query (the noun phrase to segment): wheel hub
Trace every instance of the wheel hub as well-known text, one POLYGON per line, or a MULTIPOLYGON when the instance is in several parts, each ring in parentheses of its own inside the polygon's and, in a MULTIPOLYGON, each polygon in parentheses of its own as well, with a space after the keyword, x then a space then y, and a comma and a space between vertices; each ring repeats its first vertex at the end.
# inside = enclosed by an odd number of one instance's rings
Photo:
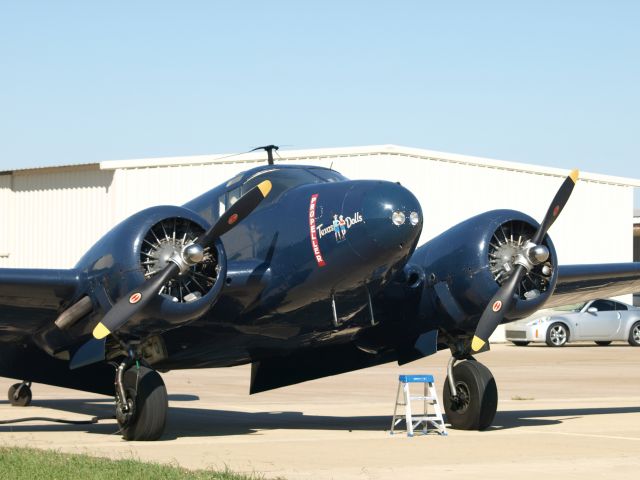
POLYGON ((470 393, 468 387, 465 383, 459 382, 456 384, 457 396, 453 398, 452 407, 453 410, 459 413, 464 413, 470 405, 470 393))
POLYGON ((566 333, 562 327, 556 326, 551 328, 550 335, 551 341, 556 345, 562 345, 566 340, 566 333))
POLYGON ((135 413, 135 403, 133 399, 128 395, 131 395, 131 392, 127 392, 128 397, 126 400, 126 409, 124 404, 116 395, 116 419, 118 423, 121 427, 126 427, 129 423, 134 417, 135 413))

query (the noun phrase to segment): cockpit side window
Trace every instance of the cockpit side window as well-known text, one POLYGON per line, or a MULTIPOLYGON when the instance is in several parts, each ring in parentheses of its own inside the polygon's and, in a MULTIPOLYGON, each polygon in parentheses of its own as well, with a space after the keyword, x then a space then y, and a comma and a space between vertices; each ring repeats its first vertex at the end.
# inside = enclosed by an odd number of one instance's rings
POLYGON ((219 215, 221 215, 231 206, 239 199, 242 193, 242 187, 238 187, 231 190, 220 196, 218 200, 219 206, 219 215))
POLYGON ((322 168, 310 168, 309 171, 322 179, 327 182, 334 182, 347 181, 348 179, 338 172, 333 170, 322 168))
MULTIPOLYGON (((219 196, 218 201, 218 214, 221 215, 243 195, 264 180, 270 180, 272 183, 272 188, 270 194, 261 204, 258 208, 271 204, 287 190, 300 185, 344 181, 348 179, 337 172, 332 170, 321 168, 274 168, 262 170, 247 178, 242 185, 228 191, 224 194, 219 196)), ((232 185, 238 180, 235 177, 233 182, 228 182, 228 185, 232 185)))

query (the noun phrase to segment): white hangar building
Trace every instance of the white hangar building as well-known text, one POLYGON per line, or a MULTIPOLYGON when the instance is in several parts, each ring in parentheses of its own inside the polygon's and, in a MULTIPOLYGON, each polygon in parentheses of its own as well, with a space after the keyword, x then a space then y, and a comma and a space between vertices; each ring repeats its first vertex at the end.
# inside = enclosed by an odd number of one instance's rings
MULTIPOLYGON (((161 204, 180 205, 245 170, 267 162, 265 151, 234 155, 211 155, 128 160, 0 172, 0 203, 3 217, 0 229, 0 267, 70 268, 90 246, 114 225, 131 214, 149 206, 161 204)), ((390 145, 359 147, 280 151, 275 161, 284 164, 297 163, 330 167, 353 179, 382 179, 400 182, 416 195, 423 207, 424 223, 421 243, 468 217, 490 209, 509 208, 523 211, 540 221, 568 171, 560 169, 390 145)), ((560 217, 550 230, 561 264, 584 263, 629 262, 633 260, 634 188, 640 186, 640 180, 581 172, 580 179, 568 204, 560 217)))

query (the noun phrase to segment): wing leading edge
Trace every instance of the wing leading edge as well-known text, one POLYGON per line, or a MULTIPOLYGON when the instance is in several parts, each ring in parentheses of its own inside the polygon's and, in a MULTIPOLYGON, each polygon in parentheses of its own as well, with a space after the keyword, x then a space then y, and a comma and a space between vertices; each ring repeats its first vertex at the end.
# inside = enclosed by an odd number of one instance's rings
POLYGON ((590 300, 598 298, 622 295, 640 292, 640 262, 633 263, 600 264, 586 265, 567 265, 558 267, 558 281, 553 295, 545 304, 545 308, 556 307, 590 300))
POLYGON ((72 298, 80 284, 80 273, 74 269, 65 270, 47 269, 0 269, 0 308, 5 306, 56 309, 60 307, 61 303, 72 298))
POLYGON ((64 304, 74 298, 81 283, 79 272, 75 270, 29 269, 0 269, 0 344, 12 343, 31 336, 44 325, 55 320, 64 304))

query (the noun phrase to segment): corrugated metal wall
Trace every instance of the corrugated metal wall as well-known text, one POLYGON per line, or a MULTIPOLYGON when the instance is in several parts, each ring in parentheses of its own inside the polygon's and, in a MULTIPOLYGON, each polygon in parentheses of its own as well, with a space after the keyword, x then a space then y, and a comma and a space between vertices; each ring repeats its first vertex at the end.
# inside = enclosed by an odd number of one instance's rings
POLYGON ((0 266, 8 267, 55 268, 68 268, 74 265, 80 256, 104 233, 110 228, 112 220, 109 191, 114 172, 99 170, 97 165, 92 168, 72 168, 48 169, 41 171, 22 171, 12 174, 11 205, 10 211, 13 217, 3 234, 6 238, 10 254, 9 258, 0 259, 0 266))
POLYGON ((8 265, 11 260, 11 253, 13 249, 12 237, 11 233, 15 226, 14 215, 12 185, 12 176, 9 174, 0 174, 0 210, 2 217, 0 224, 0 266, 8 265))

